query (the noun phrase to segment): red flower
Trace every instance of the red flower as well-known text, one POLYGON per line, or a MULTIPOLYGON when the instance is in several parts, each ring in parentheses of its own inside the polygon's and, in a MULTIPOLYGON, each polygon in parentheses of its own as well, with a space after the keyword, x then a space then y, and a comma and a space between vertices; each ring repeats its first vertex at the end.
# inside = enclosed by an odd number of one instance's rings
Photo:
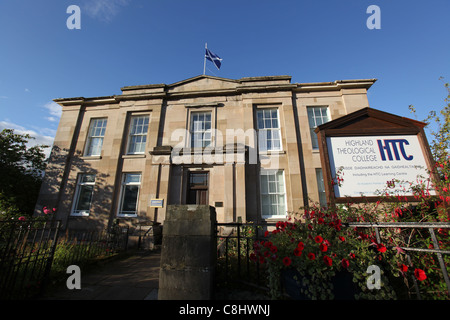
POLYGON ((386 248, 383 244, 378 244, 377 246, 377 250, 382 253, 386 252, 387 249, 386 248))
POLYGON ((20 221, 26 221, 26 217, 24 216, 22 216, 17 219, 20 221))
POLYGON ((300 256, 302 254, 302 250, 301 249, 297 247, 297 248, 294 249, 294 255, 296 256, 300 256))
POLYGON ((283 259, 283 263, 285 266, 289 266, 291 263, 292 262, 290 258, 288 257, 284 257, 283 259))
POLYGON ((277 252, 277 248, 274 244, 270 249, 270 250, 272 253, 276 253, 277 252))
POLYGON ((311 260, 315 260, 315 254, 313 253, 308 253, 308 258, 311 260))
POLYGON ((349 257, 352 259, 356 258, 355 257, 355 254, 353 253, 349 253, 349 257))
POLYGON ((343 260, 342 258, 341 264, 343 268, 348 268, 349 266, 349 262, 348 260, 344 258, 343 260))
POLYGON ((339 239, 343 242, 345 242, 345 238, 343 236, 339 236, 339 239))
POLYGON ((318 220, 318 224, 324 224, 325 222, 323 218, 319 218, 318 220))
POLYGON ((414 274, 417 280, 422 281, 426 279, 427 277, 424 271, 425 270, 419 269, 415 269, 414 274))
POLYGON ((269 233, 269 231, 265 231, 264 236, 267 237, 268 237, 269 233))
POLYGON ((400 267, 400 270, 403 272, 407 272, 408 268, 406 265, 402 264, 400 267))
POLYGON ((266 243, 265 241, 264 247, 269 248, 272 246, 272 242, 268 241, 266 243))
POLYGON ((297 246, 298 249, 303 250, 304 248, 304 243, 303 242, 299 242, 297 246))
POLYGON ((325 255, 323 259, 325 264, 328 266, 331 266, 332 264, 332 260, 329 256, 325 255))
POLYGON ((323 240, 324 239, 320 236, 316 236, 314 239, 316 243, 321 243, 323 240))
POLYGON ((319 247, 322 252, 326 252, 328 249, 327 245, 323 243, 319 245, 319 247))

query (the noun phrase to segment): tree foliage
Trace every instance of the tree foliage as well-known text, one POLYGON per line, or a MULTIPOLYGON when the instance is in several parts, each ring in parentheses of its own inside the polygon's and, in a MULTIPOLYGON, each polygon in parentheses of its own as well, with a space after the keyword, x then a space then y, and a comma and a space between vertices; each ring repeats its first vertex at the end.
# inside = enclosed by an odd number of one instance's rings
POLYGON ((0 134, 0 209, 1 217, 5 218, 19 215, 25 215, 32 216, 34 208, 39 192, 43 174, 46 167, 45 155, 43 150, 48 146, 42 145, 28 146, 29 141, 34 138, 27 134, 17 134, 11 129, 4 129, 0 134))
MULTIPOLYGON (((427 129, 428 129, 431 135, 430 148, 434 158, 435 162, 443 162, 447 161, 450 154, 450 88, 449 83, 445 83, 444 86, 448 93, 447 97, 444 100, 446 105, 438 112, 434 110, 430 111, 427 117, 424 121, 427 125, 427 129), (433 124, 435 125, 435 129, 433 129, 433 124)), ((409 106, 411 112, 415 113, 416 111, 413 105, 409 106)), ((441 77, 440 80, 444 80, 441 77)))

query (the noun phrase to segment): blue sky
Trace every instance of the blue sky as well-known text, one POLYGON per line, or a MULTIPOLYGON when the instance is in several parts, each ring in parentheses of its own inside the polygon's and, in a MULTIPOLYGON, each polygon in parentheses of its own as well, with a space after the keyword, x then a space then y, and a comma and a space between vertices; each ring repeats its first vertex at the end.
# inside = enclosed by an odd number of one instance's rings
POLYGON ((37 136, 38 142, 51 144, 58 124, 61 109, 51 101, 56 98, 77 97, 92 97, 119 94, 122 86, 158 83, 169 84, 202 74, 205 42, 209 49, 224 59, 220 71, 208 62, 206 74, 235 79, 249 76, 290 75, 293 82, 322 82, 347 79, 378 78, 368 94, 370 107, 412 118, 408 105, 414 105, 418 111, 418 120, 424 119, 430 110, 441 110, 447 95, 443 82, 450 82, 450 0, 415 1, 395 0, 271 0, 225 0, 221 1, 185 0, 0 0, 0 129, 8 127, 37 136), (81 10, 81 29, 68 29, 65 22, 72 15, 66 12, 69 5, 77 5, 81 10), (372 15, 366 12, 370 4, 380 7, 381 29, 368 29, 365 22, 372 15))

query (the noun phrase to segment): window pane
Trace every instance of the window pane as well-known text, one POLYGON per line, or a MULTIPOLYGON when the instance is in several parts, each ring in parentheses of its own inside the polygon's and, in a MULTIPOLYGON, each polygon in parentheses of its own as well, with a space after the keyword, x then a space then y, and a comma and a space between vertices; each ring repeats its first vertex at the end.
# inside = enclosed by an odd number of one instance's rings
POLYGON ((80 187, 79 196, 76 208, 74 209, 77 211, 89 211, 92 199, 92 195, 94 186, 90 185, 84 185, 80 187))
POLYGON ((91 138, 90 146, 88 154, 91 155, 100 155, 103 141, 103 138, 99 137, 93 137, 95 138, 91 138))
POLYGON ((265 175, 261 175, 261 193, 263 194, 267 194, 268 192, 268 185, 267 176, 265 175))
POLYGON ((311 140, 313 149, 318 149, 318 140, 317 135, 314 131, 314 129, 318 126, 323 124, 329 121, 328 113, 327 111, 328 107, 308 107, 307 111, 308 113, 308 117, 310 129, 311 140))
POLYGON ((286 214, 285 195, 285 190, 283 174, 283 170, 263 170, 260 177, 261 185, 261 195, 262 215, 267 218, 271 216, 278 216, 286 214))
POLYGON ((211 112, 196 112, 191 114, 191 128, 190 132, 191 136, 191 147, 208 147, 211 143, 211 112))
POLYGON ((137 207, 141 178, 141 174, 135 173, 137 174, 132 173, 128 174, 125 174, 122 186, 122 190, 121 201, 119 209, 119 215, 135 215, 137 212, 137 207))
POLYGON ((266 109, 262 110, 257 110, 257 123, 259 132, 258 135, 259 151, 275 150, 281 150, 281 137, 279 129, 278 113, 277 109, 266 109))
POLYGON ((86 149, 85 154, 89 156, 96 155, 96 156, 101 154, 102 145, 107 123, 107 119, 92 119, 90 124, 89 133, 87 139, 86 149))
POLYGON ((277 119, 278 118, 277 111, 278 110, 272 110, 271 113, 271 118, 273 119, 277 119))
POLYGON ((83 174, 78 177, 77 186, 75 192, 74 203, 71 214, 74 215, 88 215, 90 210, 92 200, 95 181, 95 175, 91 174, 83 174))
POLYGON ((317 168, 316 171, 316 176, 318 189, 319 197, 319 202, 321 206, 325 206, 327 205, 327 201, 325 187, 323 179, 323 173, 321 168, 317 168))
POLYGON ((130 185, 125 187, 123 198, 123 202, 121 211, 124 212, 132 212, 134 213, 136 211, 137 199, 139 188, 139 186, 130 185))
POLYGON ((280 195, 278 198, 278 214, 280 215, 284 215, 286 214, 285 201, 285 197, 284 195, 280 195))
POLYGON ((126 174, 125 183, 140 183, 141 174, 126 174))
POLYGON ((128 153, 134 154, 135 153, 144 153, 145 151, 146 140, 148 128, 149 118, 148 116, 139 116, 137 117, 133 117, 130 123, 131 127, 130 126, 128 153))

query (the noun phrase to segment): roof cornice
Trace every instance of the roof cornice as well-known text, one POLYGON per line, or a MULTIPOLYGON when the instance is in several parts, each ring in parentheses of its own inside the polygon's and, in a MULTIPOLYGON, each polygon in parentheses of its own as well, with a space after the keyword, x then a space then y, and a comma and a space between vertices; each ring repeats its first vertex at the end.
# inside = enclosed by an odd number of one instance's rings
POLYGON ((54 101, 62 106, 82 105, 109 104, 118 103, 121 101, 151 99, 166 99, 197 96, 230 95, 236 95, 245 93, 258 92, 288 91, 301 92, 338 91, 344 89, 362 88, 368 90, 378 79, 338 80, 331 82, 297 83, 291 83, 291 76, 284 75, 278 76, 247 77, 237 80, 222 78, 206 75, 200 75, 168 85, 164 84, 153 84, 121 87, 123 94, 110 96, 87 98, 83 97, 65 98, 54 99, 54 101), (199 80, 204 78, 235 83, 235 87, 206 90, 184 91, 176 92, 169 89, 194 81, 199 80))

